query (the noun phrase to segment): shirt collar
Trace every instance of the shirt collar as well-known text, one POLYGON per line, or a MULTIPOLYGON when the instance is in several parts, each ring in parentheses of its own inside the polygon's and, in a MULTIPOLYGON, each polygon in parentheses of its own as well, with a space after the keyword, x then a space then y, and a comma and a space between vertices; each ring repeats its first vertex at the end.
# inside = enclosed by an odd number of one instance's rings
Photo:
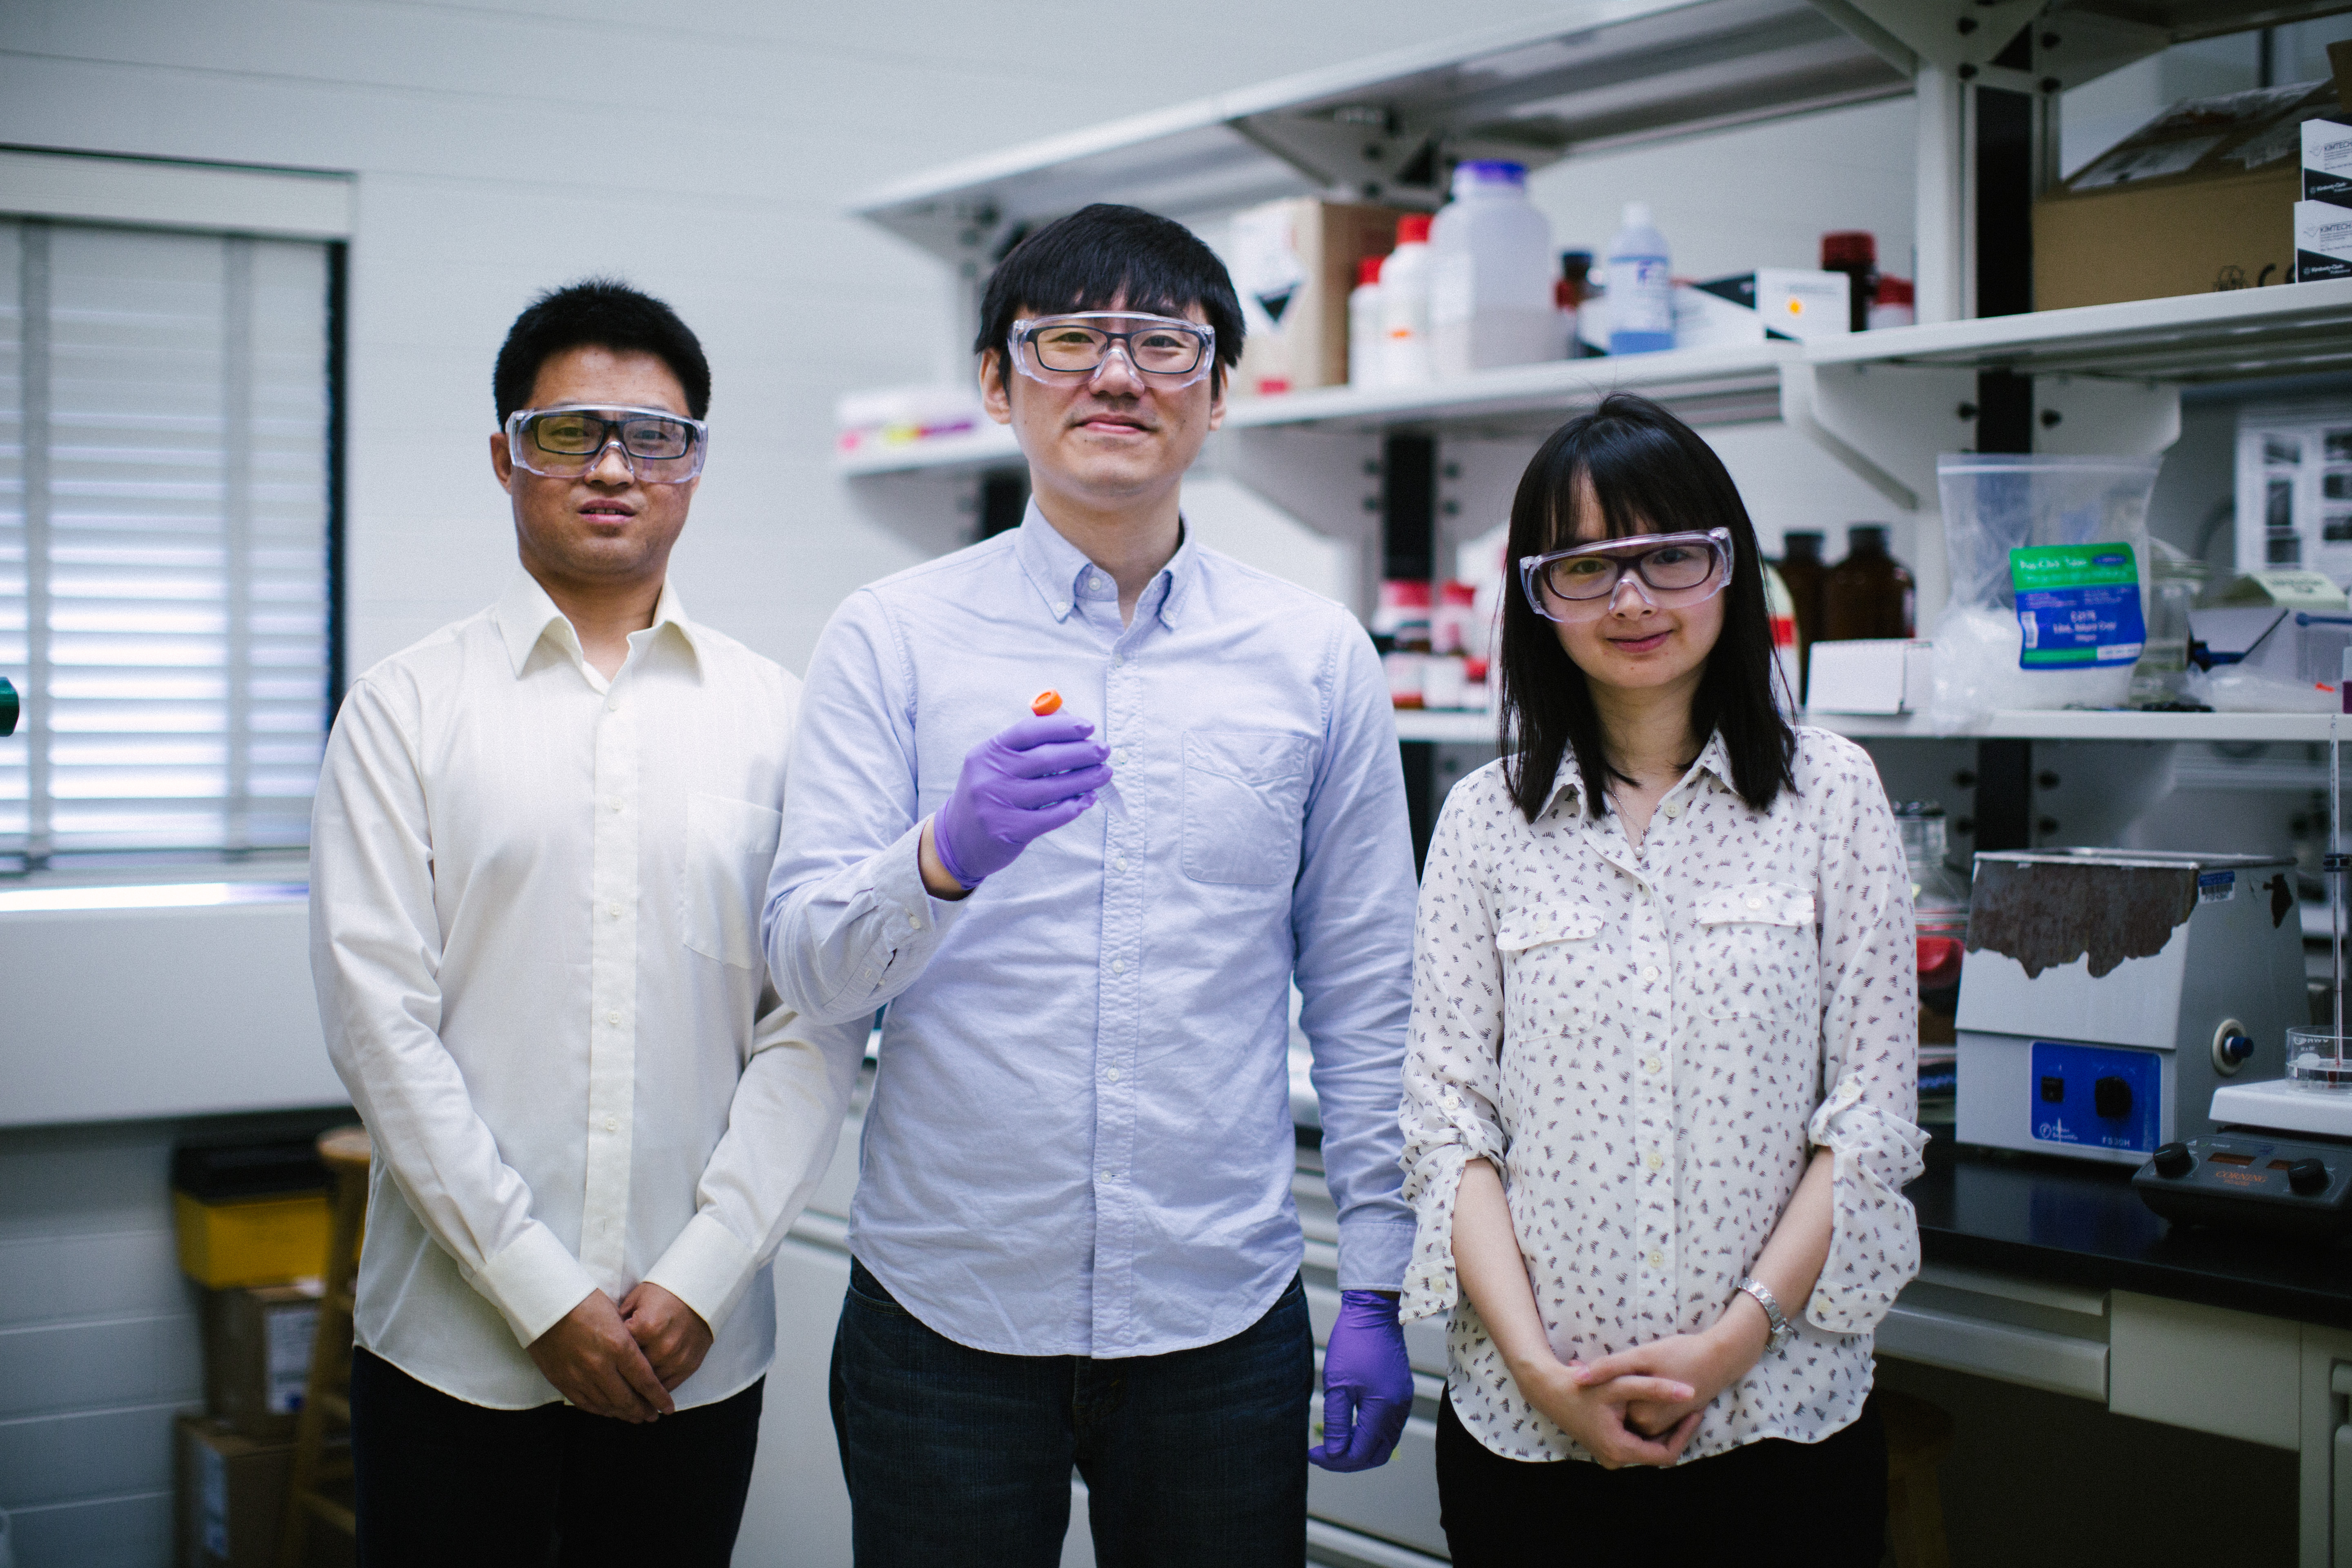
MULTIPOLYGON (((1727 752, 1719 731, 1712 733, 1693 765, 1694 770, 1710 773, 1728 790, 1737 790, 1727 752)), ((1573 795, 1581 804, 1584 782, 1571 749, 1565 753, 1543 805, 1547 812, 1563 793, 1573 795)))
MULTIPOLYGON (((1066 621, 1075 610, 1082 578, 1099 569, 1042 515, 1032 497, 1015 537, 1014 549, 1020 565, 1056 621, 1066 621)), ((1186 522, 1179 548, 1139 598, 1138 612, 1154 615, 1167 626, 1174 627, 1189 585, 1198 571, 1198 554, 1186 522)))
MULTIPOLYGON (((531 653, 542 638, 551 637, 567 656, 576 661, 585 661, 576 630, 536 579, 527 572, 519 572, 492 611, 516 677, 520 678, 531 653)), ((691 656, 699 658, 698 629, 687 616, 673 585, 666 579, 654 613, 652 630, 670 628, 691 656)))

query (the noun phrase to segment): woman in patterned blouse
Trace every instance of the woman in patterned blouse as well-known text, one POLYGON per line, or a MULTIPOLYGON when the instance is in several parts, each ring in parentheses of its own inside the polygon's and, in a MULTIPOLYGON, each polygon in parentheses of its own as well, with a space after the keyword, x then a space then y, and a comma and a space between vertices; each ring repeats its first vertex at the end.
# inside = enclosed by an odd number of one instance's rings
POLYGON ((1419 1226, 1402 1306, 1406 1321, 1449 1311, 1450 1379, 1437 1446, 1444 1521, 1456 1564, 1654 1560, 1876 1564, 1884 1529, 1885 1440, 1868 1407, 1873 1329, 1917 1268, 1916 1220, 1900 1188, 1921 1170, 1916 1115, 1916 963, 1906 861, 1870 759, 1844 739, 1790 725, 1778 703, 1757 538, 1734 483, 1706 444, 1655 404, 1620 395, 1556 432, 1530 462, 1512 508, 1509 552, 1518 575, 1501 632, 1504 710, 1521 749, 1462 781, 1447 800, 1429 850, 1417 921, 1412 1037, 1405 1074, 1406 1186, 1419 1226))

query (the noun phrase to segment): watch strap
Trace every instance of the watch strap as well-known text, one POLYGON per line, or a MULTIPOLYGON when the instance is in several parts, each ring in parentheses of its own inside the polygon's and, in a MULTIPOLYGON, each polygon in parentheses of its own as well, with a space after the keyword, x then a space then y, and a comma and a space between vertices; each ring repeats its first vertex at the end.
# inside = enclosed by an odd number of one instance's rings
POLYGON ((1759 1280, 1751 1276, 1740 1279, 1737 1289, 1751 1297, 1766 1313, 1770 1332, 1766 1351, 1767 1354, 1778 1352, 1794 1337, 1795 1329, 1770 1289, 1759 1280))

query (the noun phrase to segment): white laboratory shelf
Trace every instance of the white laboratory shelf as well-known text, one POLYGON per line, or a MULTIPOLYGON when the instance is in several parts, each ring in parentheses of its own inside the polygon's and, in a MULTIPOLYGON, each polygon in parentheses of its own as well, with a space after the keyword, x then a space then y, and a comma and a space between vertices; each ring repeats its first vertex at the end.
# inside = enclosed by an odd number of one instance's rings
POLYGON ((2024 374, 2065 374, 2174 383, 2305 374, 2352 365, 2352 279, 2132 301, 1885 330, 1811 342, 1803 356, 1814 365, 1877 363, 1960 368, 2008 367, 2024 374))
POLYGON ((1542 18, 1296 75, 950 164, 871 193, 852 210, 946 259, 983 268, 1017 230, 1097 201, 1118 201, 1183 217, 1287 195, 1317 194, 1434 208, 1454 159, 1488 157, 1542 166, 1568 153, 1910 92, 1913 56, 1878 26, 1841 5, 1836 22, 1811 0, 1568 0, 1542 18))
POLYGON ((1548 431, 1566 411, 1619 391, 1634 392, 1669 405, 1693 424, 1777 416, 1781 366, 1802 353, 1795 342, 1768 342, 1723 348, 1553 361, 1485 371, 1423 384, 1390 387, 1339 386, 1234 399, 1224 420, 1228 429, 1270 429, 1309 426, 1371 433, 1398 427, 1548 431))
POLYGON ((878 447, 836 458, 835 472, 845 478, 865 478, 893 474, 977 470, 1023 463, 1019 447, 1010 427, 989 423, 971 432, 927 438, 895 446, 878 447))
POLYGON ((1808 711, 1803 722, 1853 737, 2071 740, 2192 742, 2324 742, 2327 737, 2327 714, 2261 713, 2195 713, 2060 710, 1997 712, 1985 723, 1958 731, 1939 731, 1930 727, 1922 714, 1867 715, 1808 711))
POLYGON ((1444 710, 1400 709, 1394 712, 1399 741, 1496 745, 1498 716, 1491 710, 1444 710))

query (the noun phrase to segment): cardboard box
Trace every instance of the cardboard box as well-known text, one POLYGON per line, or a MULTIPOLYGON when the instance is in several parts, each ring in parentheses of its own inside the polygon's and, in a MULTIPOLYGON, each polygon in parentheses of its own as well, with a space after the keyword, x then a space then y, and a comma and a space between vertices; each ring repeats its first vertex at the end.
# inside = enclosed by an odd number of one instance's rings
POLYGON ((2342 113, 2333 82, 2316 82, 2249 91, 2175 105, 2035 203, 2033 221, 2035 309, 2043 310, 2287 283, 2296 278, 2294 208, 2302 196, 2301 122, 2342 113))
POLYGON ((1394 247, 1397 221, 1410 210, 1382 205, 1331 203, 1310 197, 1276 201, 1234 214, 1228 260, 1243 305, 1248 334, 1231 390, 1239 396, 1343 384, 1348 381, 1348 303, 1362 258, 1387 255, 1394 247))
POLYGON ((207 1413, 238 1435, 266 1441, 291 1440, 306 1392, 322 1291, 318 1280, 292 1285, 208 1292, 204 1304, 204 1346, 207 1413))
MULTIPOLYGON (((292 1465, 291 1443, 268 1443, 240 1436, 206 1417, 179 1416, 175 1436, 177 1516, 175 1562, 179 1568, 274 1568, 292 1465)), ((347 1568, 356 1561, 352 1540, 324 1523, 313 1523, 305 1533, 304 1568, 347 1568)))

